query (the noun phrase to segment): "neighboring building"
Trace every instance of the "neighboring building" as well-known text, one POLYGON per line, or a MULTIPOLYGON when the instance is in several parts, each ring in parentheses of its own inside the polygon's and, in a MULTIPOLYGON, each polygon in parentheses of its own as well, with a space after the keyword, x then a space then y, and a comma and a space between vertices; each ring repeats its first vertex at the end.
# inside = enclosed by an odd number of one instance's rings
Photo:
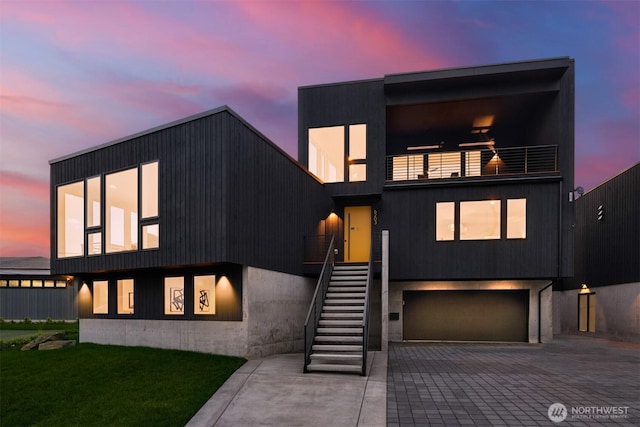
POLYGON ((36 321, 55 320, 76 320, 78 316, 77 307, 77 289, 74 288, 69 276, 51 275, 49 259, 42 257, 0 257, 0 317, 6 320, 22 321, 26 318, 36 321))
POLYGON ((631 341, 640 341, 640 162, 576 199, 575 236, 575 278, 564 282, 563 291, 554 293, 554 333, 559 334, 575 334, 631 341))
POLYGON ((294 161, 226 106, 75 154, 51 161, 52 272, 74 276, 79 284, 80 341, 166 347, 254 357, 303 349, 305 318, 331 235, 337 239, 335 260, 349 264, 367 262, 372 252, 376 263, 368 348, 384 348, 388 341, 419 339, 454 340, 547 341, 552 339, 551 286, 573 275, 573 205, 567 198, 573 186, 574 136, 574 62, 569 57, 544 60, 386 76, 378 79, 299 88, 299 162, 294 161))

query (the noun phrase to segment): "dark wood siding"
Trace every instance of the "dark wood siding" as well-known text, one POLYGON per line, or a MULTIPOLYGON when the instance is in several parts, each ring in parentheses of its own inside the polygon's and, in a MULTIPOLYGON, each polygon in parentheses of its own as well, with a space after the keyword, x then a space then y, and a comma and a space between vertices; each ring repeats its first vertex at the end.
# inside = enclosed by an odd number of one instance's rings
POLYGON ((134 270, 138 269, 231 262, 302 275, 303 235, 312 233, 319 221, 327 216, 331 208, 331 200, 320 183, 288 156, 230 110, 224 108, 207 114, 58 161, 51 164, 52 204, 52 271, 73 274, 88 272, 134 270), (56 223, 55 194, 58 185, 137 166, 143 163, 159 160, 159 209, 160 249, 108 254, 87 257, 56 259, 55 227, 56 223))
POLYGON ((123 273, 110 273, 80 276, 80 280, 86 283, 87 289, 81 290, 78 307, 80 318, 124 318, 137 319, 192 320, 242 321, 242 267, 238 265, 224 264, 209 267, 170 269, 152 269, 123 273), (194 302, 193 279, 194 275, 216 275, 216 288, 215 315, 194 315, 194 302), (184 315, 164 315, 164 281, 165 277, 184 277, 185 306, 184 315), (134 313, 130 315, 117 314, 117 282, 121 279, 134 279, 134 313), (109 282, 109 314, 94 315, 91 296, 93 295, 93 281, 99 281, 105 280, 109 282), (226 277, 231 286, 231 290, 218 288, 218 284, 222 275, 226 277), (220 297, 223 290, 224 296, 220 297))
POLYGON ((530 183, 522 182, 517 183, 475 187, 471 186, 398 189, 385 192, 378 206, 378 219, 381 229, 388 229, 390 233, 390 280, 443 280, 558 278, 559 200, 559 182, 530 183), (506 199, 527 198, 527 239, 505 239, 506 226, 504 218, 501 222, 502 236, 499 240, 459 241, 435 241, 435 211, 437 202, 456 202, 457 210, 460 201, 486 200, 492 199, 501 200, 503 216, 506 208, 506 199))
MULTIPOLYGON (((347 183, 327 183, 327 189, 334 195, 340 196, 344 195, 379 194, 384 183, 385 153, 385 126, 386 120, 383 79, 375 80, 351 82, 339 84, 299 88, 298 97, 298 158, 301 163, 308 167, 308 128, 366 123, 367 127, 367 182, 347 183)), ((345 176, 349 173, 345 170, 345 176)))
POLYGON ((640 163, 629 169, 578 198, 575 203, 576 207, 575 231, 576 237, 575 281, 567 283, 567 287, 579 288, 584 283, 590 287, 597 286, 640 282, 640 163), (602 219, 598 221, 598 210, 602 205, 602 219))

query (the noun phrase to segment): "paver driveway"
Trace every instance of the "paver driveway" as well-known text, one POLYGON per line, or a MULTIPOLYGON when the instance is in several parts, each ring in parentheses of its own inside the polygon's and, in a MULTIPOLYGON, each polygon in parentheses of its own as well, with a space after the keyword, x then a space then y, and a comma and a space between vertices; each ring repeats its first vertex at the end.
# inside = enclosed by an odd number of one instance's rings
POLYGON ((548 344, 458 343, 394 343, 389 346, 387 396, 387 426, 452 425, 554 425, 553 416, 559 426, 593 425, 597 424, 640 425, 640 344, 622 343, 579 337, 561 337, 548 344), (565 409, 558 405, 549 410, 553 403, 563 404, 565 409))

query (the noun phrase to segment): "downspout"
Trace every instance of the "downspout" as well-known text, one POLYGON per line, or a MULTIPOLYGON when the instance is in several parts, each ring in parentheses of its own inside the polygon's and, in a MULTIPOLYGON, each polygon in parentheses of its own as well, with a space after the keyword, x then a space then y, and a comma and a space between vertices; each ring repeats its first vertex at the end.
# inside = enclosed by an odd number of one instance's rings
POLYGON ((549 287, 553 285, 553 281, 550 282, 552 283, 550 283, 540 290, 538 292, 538 343, 542 343, 541 338, 541 298, 542 292, 549 288, 549 287))

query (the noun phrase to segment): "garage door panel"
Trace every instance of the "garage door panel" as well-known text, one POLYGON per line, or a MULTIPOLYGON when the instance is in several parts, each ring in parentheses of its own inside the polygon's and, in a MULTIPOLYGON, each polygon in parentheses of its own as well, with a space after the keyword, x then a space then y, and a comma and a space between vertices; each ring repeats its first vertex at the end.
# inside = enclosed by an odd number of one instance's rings
POLYGON ((404 291, 403 328, 403 338, 409 340, 501 341, 528 341, 528 314, 529 290, 506 290, 504 291, 404 291))

